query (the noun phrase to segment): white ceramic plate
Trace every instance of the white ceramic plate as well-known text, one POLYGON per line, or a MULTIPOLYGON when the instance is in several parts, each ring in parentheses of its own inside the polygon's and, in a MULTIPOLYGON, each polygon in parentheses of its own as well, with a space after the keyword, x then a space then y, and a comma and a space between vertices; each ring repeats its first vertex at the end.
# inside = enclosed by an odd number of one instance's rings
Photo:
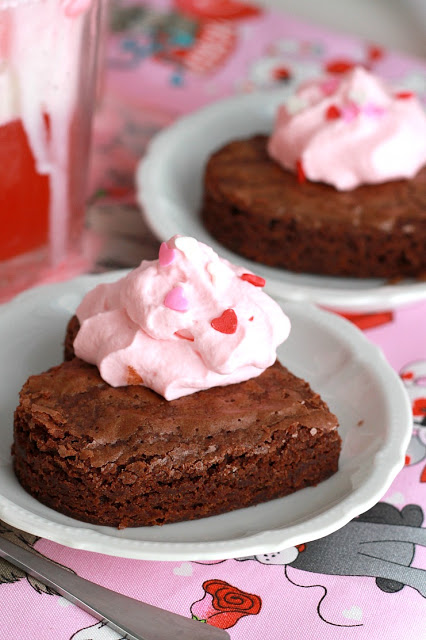
POLYGON ((193 236, 211 246, 223 257, 243 265, 266 279, 266 289, 273 297, 296 301, 307 301, 343 311, 359 312, 388 310, 426 297, 426 283, 407 280, 391 285, 382 280, 329 277, 294 273, 277 268, 268 267, 240 257, 225 248, 214 239, 203 226, 199 214, 202 192, 202 178, 206 162, 212 152, 233 139, 271 131, 277 106, 288 97, 285 89, 233 97, 219 101, 179 120, 156 136, 152 141, 146 155, 140 163, 136 177, 138 199, 150 228, 162 240, 167 240, 176 233, 193 236))
POLYGON ((378 348, 369 343, 361 332, 342 318, 309 305, 282 303, 292 322, 291 336, 279 350, 279 359, 296 374, 308 380, 338 416, 343 444, 339 472, 315 488, 308 488, 289 496, 260 505, 205 519, 157 527, 145 527, 123 530, 86 524, 60 514, 36 501, 21 488, 13 473, 11 455, 13 411, 18 401, 18 392, 27 377, 60 362, 66 324, 84 294, 98 283, 116 280, 123 271, 99 276, 85 276, 69 282, 41 287, 25 293, 0 309, 0 439, 0 518, 12 525, 68 546, 124 557, 165 560, 198 559, 218 559, 276 551, 323 536, 336 530, 378 501, 402 466, 411 431, 411 412, 409 402, 399 378, 386 362, 378 348))

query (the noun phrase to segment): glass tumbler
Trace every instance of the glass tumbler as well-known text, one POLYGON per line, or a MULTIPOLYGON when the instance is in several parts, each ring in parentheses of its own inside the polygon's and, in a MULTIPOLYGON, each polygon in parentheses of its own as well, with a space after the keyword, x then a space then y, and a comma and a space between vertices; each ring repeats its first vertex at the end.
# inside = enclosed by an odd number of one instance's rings
POLYGON ((97 80, 96 71, 102 0, 0 0, 0 302, 7 299, 19 291, 43 280, 55 279, 55 274, 71 272, 84 262, 82 250, 91 123, 97 80))

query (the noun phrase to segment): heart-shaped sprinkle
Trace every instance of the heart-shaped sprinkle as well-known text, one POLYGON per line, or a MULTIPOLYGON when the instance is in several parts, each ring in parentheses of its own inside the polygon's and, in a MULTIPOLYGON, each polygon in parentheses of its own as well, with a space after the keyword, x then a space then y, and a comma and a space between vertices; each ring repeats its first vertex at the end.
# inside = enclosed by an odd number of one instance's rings
POLYGON ((294 115, 306 108, 309 104, 305 100, 298 96, 293 95, 285 102, 285 107, 287 111, 290 115, 294 115))
POLYGON ((337 59, 329 61, 326 65, 326 71, 329 73, 343 74, 351 70, 355 67, 355 63, 350 60, 346 59, 337 59))
POLYGON ((383 58, 384 56, 384 50, 383 48, 376 45, 372 45, 368 47, 367 56, 368 54, 368 59, 372 61, 377 61, 383 58))
POLYGON ((166 242, 162 242, 160 246, 159 253, 159 266, 167 266, 173 262, 175 258, 176 253, 174 249, 169 248, 166 242))
POLYGON ((333 94, 338 88, 340 83, 339 79, 335 78, 329 78, 320 84, 320 87, 325 96, 329 96, 333 94))
POLYGON ((164 301, 164 305, 168 308, 175 311, 184 312, 188 310, 189 304, 188 300, 185 296, 183 288, 181 286, 177 286, 170 291, 166 296, 164 301))
POLYGON ((358 105, 361 106, 366 103, 367 98, 366 93, 363 91, 359 89, 353 89, 349 92, 348 97, 352 103, 353 102, 358 105))
POLYGON ((343 107, 342 112, 343 118, 345 122, 350 122, 352 121, 359 115, 360 111, 359 107, 355 104, 350 102, 347 106, 343 107))
POLYGON ((368 103, 362 107, 362 113, 370 117, 374 117, 383 115, 385 113, 385 109, 382 107, 373 103, 368 103))
POLYGON ((232 309, 227 309, 222 313, 220 317, 214 318, 211 322, 212 328, 219 332, 226 334, 233 334, 237 331, 238 320, 234 310, 232 309))
POLYGON ((199 255, 200 249, 197 240, 192 237, 180 236, 175 239, 175 247, 184 253, 185 256, 189 259, 195 258, 199 255))
POLYGON ((220 285, 227 277, 229 280, 229 270, 222 263, 218 262, 210 262, 206 264, 206 269, 210 277, 211 281, 213 285, 220 285))
POLYGON ((403 91, 396 93, 395 96, 398 99, 410 99, 414 97, 414 93, 410 91, 403 91))
POLYGON ((254 274, 248 273, 244 273, 239 277, 244 281, 246 281, 253 285, 257 287, 264 287, 266 283, 265 279, 261 277, 254 274))
POLYGON ((306 182, 306 175, 303 166, 302 162, 299 158, 296 163, 297 180, 301 184, 306 182))
POLYGON ((332 104, 327 109, 325 114, 326 120, 332 120, 339 119, 341 116, 341 112, 339 108, 336 105, 332 104))
POLYGON ((276 68, 272 70, 272 75, 274 80, 282 81, 285 80, 289 80, 291 77, 291 72, 287 67, 283 66, 279 67, 276 67, 276 68))

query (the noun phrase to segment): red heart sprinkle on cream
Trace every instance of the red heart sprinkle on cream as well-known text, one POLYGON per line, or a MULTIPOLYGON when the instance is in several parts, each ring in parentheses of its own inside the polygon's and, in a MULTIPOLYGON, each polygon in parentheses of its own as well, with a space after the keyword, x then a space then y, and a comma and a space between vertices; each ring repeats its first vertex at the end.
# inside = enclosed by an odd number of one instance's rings
POLYGON ((266 283, 265 279, 261 277, 254 274, 249 273, 245 273, 240 276, 240 278, 244 281, 246 281, 253 285, 257 287, 264 287, 266 283))
POLYGON ((347 72, 353 69, 356 64, 350 60, 344 59, 336 59, 329 61, 326 65, 326 71, 329 73, 333 73, 342 74, 347 72))
POLYGON ((395 96, 398 99, 409 99, 414 97, 414 93, 410 91, 403 91, 396 93, 395 96))
POLYGON ((302 162, 299 158, 296 163, 297 177, 298 182, 301 183, 305 183, 306 181, 306 177, 303 166, 302 162))
POLYGON ((223 312, 221 316, 213 319, 211 323, 212 328, 219 332, 226 334, 231 334, 235 333, 237 329, 238 321, 237 317, 233 309, 228 309, 223 312))
POLYGON ((159 266, 167 266, 173 262, 175 258, 175 249, 170 249, 166 242, 162 242, 160 246, 159 255, 159 266))
POLYGON ((332 104, 327 108, 326 113, 326 120, 332 120, 339 119, 341 116, 341 112, 340 110, 336 105, 332 104))
POLYGON ((164 301, 164 305, 172 310, 183 312, 187 311, 189 304, 188 300, 185 296, 183 288, 181 286, 177 286, 170 291, 166 296, 164 301))

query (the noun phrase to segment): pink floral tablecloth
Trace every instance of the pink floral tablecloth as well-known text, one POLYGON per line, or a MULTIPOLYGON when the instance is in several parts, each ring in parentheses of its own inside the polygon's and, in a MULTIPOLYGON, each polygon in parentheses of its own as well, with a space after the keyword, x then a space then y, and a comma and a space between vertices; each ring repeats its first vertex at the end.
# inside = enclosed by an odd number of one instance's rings
MULTIPOLYGON (((158 562, 123 559, 68 548, 0 524, 0 533, 74 570, 77 574, 122 593, 221 628, 228 629, 232 640, 286 639, 423 640, 426 633, 426 300, 400 310, 351 317, 366 333, 367 337, 380 347, 405 384, 413 408, 413 433, 406 457, 406 465, 382 500, 372 509, 328 537, 278 553, 211 562, 158 562)), ((153 134, 181 114, 226 95, 284 83, 294 85, 324 69, 338 73, 357 63, 364 64, 426 100, 426 62, 382 50, 374 44, 324 31, 286 16, 230 0, 161 0, 149 2, 122 2, 112 7, 112 29, 105 52, 106 70, 103 76, 103 99, 96 121, 94 163, 91 181, 89 222, 104 239, 104 248, 98 258, 98 268, 135 264, 143 257, 153 257, 159 245, 144 226, 134 204, 133 169, 153 134)), ((107 640, 121 637, 36 581, 0 559, 0 637, 9 640, 107 640)))

